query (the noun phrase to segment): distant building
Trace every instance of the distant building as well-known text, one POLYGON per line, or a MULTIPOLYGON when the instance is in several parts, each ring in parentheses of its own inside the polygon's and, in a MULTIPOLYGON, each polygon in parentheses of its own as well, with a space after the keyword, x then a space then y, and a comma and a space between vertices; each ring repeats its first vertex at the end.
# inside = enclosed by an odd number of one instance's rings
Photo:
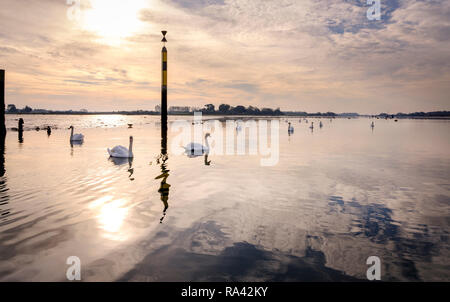
POLYGON ((340 115, 338 116, 351 117, 357 117, 360 115, 357 113, 342 113, 337 115, 340 115))
POLYGON ((171 106, 168 111, 171 112, 179 112, 177 113, 184 112, 188 112, 190 111, 190 107, 186 106, 171 106))
POLYGON ((36 113, 48 113, 49 111, 50 110, 42 109, 34 109, 33 112, 36 113))

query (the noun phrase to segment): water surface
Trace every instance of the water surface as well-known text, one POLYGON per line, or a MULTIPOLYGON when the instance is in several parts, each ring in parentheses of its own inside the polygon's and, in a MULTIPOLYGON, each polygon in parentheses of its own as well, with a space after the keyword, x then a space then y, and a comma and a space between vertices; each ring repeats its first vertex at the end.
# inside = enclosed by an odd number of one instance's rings
MULTIPOLYGON (((296 131, 289 136, 284 118, 280 120, 280 148, 278 165, 261 167, 259 155, 211 155, 207 166, 203 157, 192 158, 171 153, 171 142, 176 134, 169 130, 165 155, 158 116, 82 116, 24 115, 26 130, 20 143, 17 132, 9 131, 5 141, 4 156, 0 158, 0 242, 0 281, 49 281, 66 279, 67 257, 75 255, 81 259, 83 281, 348 281, 365 279, 368 256, 378 256, 382 263, 382 280, 418 281, 450 281, 448 232, 450 220, 450 122, 443 120, 375 120, 375 129, 370 128, 371 119, 323 119, 323 129, 318 127, 319 119, 310 119, 308 124, 295 118, 290 119, 296 131), (130 134, 134 136, 134 161, 110 161, 105 148, 119 144, 127 146, 130 134), (82 145, 69 145, 70 124, 87 137, 82 145), (55 127, 50 136, 44 131, 30 130, 48 125, 55 127), (316 126, 312 132, 308 127, 312 120, 316 126)), ((7 128, 15 127, 19 116, 7 115, 7 128)), ((170 117, 171 121, 187 117, 170 117)))

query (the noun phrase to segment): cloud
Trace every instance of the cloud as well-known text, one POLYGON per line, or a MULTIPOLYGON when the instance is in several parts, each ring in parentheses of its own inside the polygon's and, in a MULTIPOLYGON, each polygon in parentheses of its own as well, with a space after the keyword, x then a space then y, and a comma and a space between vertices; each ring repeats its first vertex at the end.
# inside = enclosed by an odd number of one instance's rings
MULTIPOLYGON (((101 100, 83 106, 92 109, 108 109, 118 103, 108 101, 108 96, 123 97, 123 106, 138 105, 145 109, 152 109, 159 101, 161 40, 160 29, 168 29, 169 71, 169 89, 171 105, 201 106, 206 103, 229 103, 310 111, 358 111, 364 113, 387 111, 422 111, 448 109, 450 89, 450 2, 444 1, 382 0, 382 17, 380 21, 369 21, 366 16, 368 6, 365 0, 334 0, 308 1, 280 0, 254 1, 250 0, 148 1, 151 5, 142 8, 136 17, 143 25, 140 31, 123 38, 117 43, 109 43, 96 33, 66 19, 67 6, 58 1, 29 1, 23 15, 13 13, 25 10, 24 4, 11 0, 5 0, 5 4, 0 13, 0 55, 4 60, 8 72, 12 73, 9 84, 11 90, 20 90, 26 100, 33 100, 32 94, 61 94, 68 91, 88 100, 94 95, 102 94, 101 100)), ((60 98, 61 106, 70 108, 72 100, 60 98)))

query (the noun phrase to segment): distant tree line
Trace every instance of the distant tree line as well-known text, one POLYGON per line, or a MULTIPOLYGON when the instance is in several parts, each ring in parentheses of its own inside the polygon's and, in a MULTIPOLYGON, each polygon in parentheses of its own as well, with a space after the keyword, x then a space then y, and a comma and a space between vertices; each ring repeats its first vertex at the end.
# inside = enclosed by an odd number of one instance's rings
POLYGON ((292 111, 288 112, 283 112, 286 114, 284 115, 293 116, 308 116, 310 117, 315 116, 322 117, 320 116, 327 117, 334 117, 340 115, 333 112, 327 112, 323 113, 321 112, 313 113, 309 113, 301 111, 292 111))
POLYGON ((31 107, 27 106, 21 109, 17 109, 15 105, 13 104, 9 104, 7 107, 7 113, 30 113, 34 110, 31 107))
POLYGON ((385 117, 390 117, 388 116, 397 117, 450 117, 450 111, 435 111, 431 112, 424 112, 404 113, 399 113, 392 115, 386 113, 382 113, 378 116, 385 117))
POLYGON ((214 104, 208 104, 200 111, 204 114, 230 115, 285 115, 279 108, 274 109, 270 108, 264 108, 260 109, 256 107, 252 106, 247 107, 240 105, 234 107, 230 105, 226 104, 221 104, 216 111, 214 104))
MULTIPOLYGON (((343 113, 337 114, 333 112, 325 112, 309 113, 302 111, 281 111, 279 107, 275 109, 269 108, 264 108, 260 109, 254 106, 250 106, 246 107, 241 105, 233 106, 226 104, 222 104, 216 109, 215 105, 211 104, 206 104, 203 108, 185 107, 174 106, 170 107, 169 114, 180 115, 190 115, 194 111, 199 111, 204 114, 213 115, 250 115, 273 116, 279 116, 283 115, 290 116, 327 117, 358 117, 359 113, 343 113)), ((19 109, 13 104, 9 104, 6 109, 6 113, 15 114, 113 114, 136 115, 156 115, 161 114, 158 109, 159 105, 155 107, 155 111, 144 110, 126 111, 94 112, 89 112, 85 109, 81 109, 77 111, 72 110, 60 111, 56 111, 44 109, 33 109, 29 106, 19 109)), ((429 118, 450 117, 450 111, 435 111, 431 112, 398 113, 396 114, 381 113, 371 117, 392 118, 415 118, 429 118)))

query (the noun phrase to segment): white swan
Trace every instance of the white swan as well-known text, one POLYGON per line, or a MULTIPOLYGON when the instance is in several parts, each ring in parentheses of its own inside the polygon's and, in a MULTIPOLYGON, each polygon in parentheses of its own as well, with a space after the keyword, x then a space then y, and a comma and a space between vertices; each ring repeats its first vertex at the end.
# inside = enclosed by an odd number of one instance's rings
POLYGON ((236 126, 236 131, 241 131, 242 129, 241 124, 238 122, 236 126))
POLYGON ((119 145, 111 149, 108 148, 107 150, 110 156, 110 157, 123 158, 133 158, 132 148, 133 142, 133 138, 134 137, 130 136, 129 145, 129 149, 126 148, 126 147, 119 145))
POLYGON ((185 151, 185 153, 189 156, 200 156, 206 153, 207 155, 209 152, 209 148, 210 150, 208 139, 209 136, 210 138, 210 134, 208 132, 205 136, 206 147, 201 144, 192 142, 188 144, 184 147, 185 151))
POLYGON ((289 122, 288 131, 289 133, 294 132, 294 127, 290 125, 292 124, 289 122))
POLYGON ((75 127, 71 126, 68 128, 72 130, 71 131, 70 141, 79 142, 84 140, 84 135, 82 134, 74 134, 74 128, 75 127))

